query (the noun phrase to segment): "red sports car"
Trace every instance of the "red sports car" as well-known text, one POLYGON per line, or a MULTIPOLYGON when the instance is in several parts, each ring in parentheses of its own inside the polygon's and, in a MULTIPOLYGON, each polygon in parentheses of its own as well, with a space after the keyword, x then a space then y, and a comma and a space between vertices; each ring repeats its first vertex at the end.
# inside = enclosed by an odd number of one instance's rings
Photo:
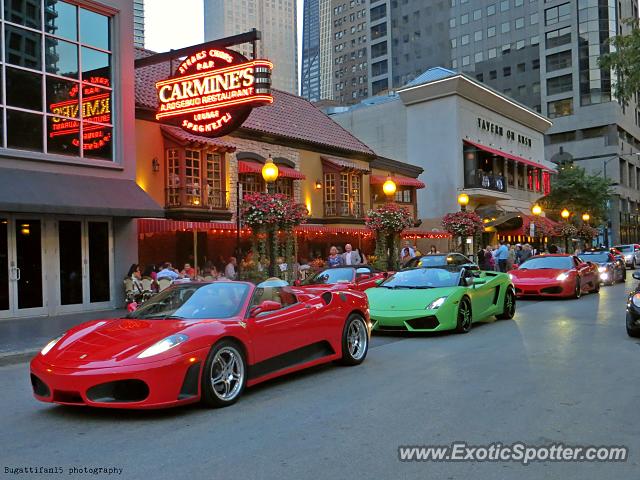
POLYGON ((585 262, 576 256, 565 254, 554 254, 552 255, 541 255, 532 257, 523 263, 517 268, 509 272, 518 297, 527 296, 572 297, 578 298, 585 292, 599 292, 600 286, 599 267, 591 262, 585 262))
POLYGON ((311 292, 322 291, 326 291, 328 286, 334 286, 338 288, 344 288, 363 292, 369 288, 377 286, 377 281, 386 279, 389 273, 379 271, 368 265, 359 265, 355 266, 343 266, 325 269, 302 281, 297 281, 296 285, 299 291, 311 292))
POLYGON ((349 290, 324 292, 319 295, 301 294, 284 282, 271 280, 256 286, 250 283, 226 281, 179 284, 158 294, 126 318, 87 322, 74 328, 47 344, 31 363, 31 378, 34 395, 40 401, 71 405, 84 405, 117 408, 161 408, 201 401, 208 406, 221 407, 234 403, 246 387, 295 371, 335 360, 347 365, 360 364, 367 355, 371 328, 367 298, 363 293, 349 290))

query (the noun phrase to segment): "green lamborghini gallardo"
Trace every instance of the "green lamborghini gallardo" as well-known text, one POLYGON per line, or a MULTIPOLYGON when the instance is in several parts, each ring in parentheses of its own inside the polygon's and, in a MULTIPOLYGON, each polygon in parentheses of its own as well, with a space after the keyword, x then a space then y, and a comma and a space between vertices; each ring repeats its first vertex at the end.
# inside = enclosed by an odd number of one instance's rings
POLYGON ((515 291, 508 274, 495 272, 471 270, 453 266, 417 268, 400 271, 384 280, 378 287, 365 290, 369 300, 370 316, 375 331, 431 331, 454 330, 460 333, 468 333, 473 323, 495 316, 499 319, 512 319, 515 313, 516 303, 515 291))

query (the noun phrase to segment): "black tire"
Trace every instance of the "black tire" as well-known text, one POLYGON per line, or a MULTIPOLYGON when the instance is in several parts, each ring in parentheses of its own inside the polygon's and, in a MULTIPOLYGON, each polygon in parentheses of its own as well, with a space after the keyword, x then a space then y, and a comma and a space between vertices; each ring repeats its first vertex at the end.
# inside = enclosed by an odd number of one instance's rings
POLYGON ((622 278, 621 283, 625 283, 626 281, 627 276, 626 272, 626 268, 625 267, 622 271, 622 278))
POLYGON ((342 337, 342 356, 339 362, 341 365, 352 366, 357 365, 363 362, 367 355, 369 346, 369 335, 365 320, 360 314, 352 313, 348 318, 344 325, 342 337))
POLYGON ((635 256, 632 260, 631 269, 634 270, 636 269, 636 263, 635 256))
POLYGON ((505 295, 503 306, 503 312, 495 317, 500 320, 506 320, 511 319, 515 316, 516 302, 516 297, 514 292, 512 288, 508 288, 505 295))
POLYGON ((458 308, 457 317, 457 324, 455 330, 458 333, 467 333, 470 331, 472 323, 472 313, 470 301, 465 297, 460 300, 458 308))
POLYGON ((573 297, 577 299, 578 299, 582 296, 581 283, 579 278, 576 278, 574 292, 573 297))
POLYGON ((215 408, 225 407, 234 404, 242 394, 246 385, 248 370, 245 356, 242 348, 238 343, 230 340, 222 340, 213 346, 204 364, 201 377, 201 400, 204 405, 215 408), (213 383, 215 378, 221 378, 218 382, 213 383), (232 356, 236 363, 231 364, 232 356))
POLYGON ((601 283, 598 278, 596 280, 592 289, 591 292, 596 294, 599 293, 601 285, 601 283))
POLYGON ((626 317, 626 329, 628 336, 636 338, 640 338, 640 328, 636 325, 634 325, 635 322, 633 317, 631 316, 629 312, 627 312, 626 317))

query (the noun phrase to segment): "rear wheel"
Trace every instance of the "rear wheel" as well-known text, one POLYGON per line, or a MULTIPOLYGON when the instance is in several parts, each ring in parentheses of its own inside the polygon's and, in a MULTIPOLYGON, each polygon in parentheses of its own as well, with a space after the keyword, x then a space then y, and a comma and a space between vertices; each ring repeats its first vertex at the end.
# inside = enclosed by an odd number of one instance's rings
POLYGON ((458 308, 457 319, 457 323, 455 331, 458 333, 467 333, 470 331, 472 322, 472 315, 471 304, 467 298, 463 298, 460 302, 458 308))
MULTIPOLYGON (((599 293, 601 284, 598 278, 594 282, 593 288, 591 289, 592 293, 599 293)), ((613 282, 612 283, 613 285, 613 282)))
POLYGON ((235 403, 242 393, 246 384, 247 374, 246 361, 240 347, 235 342, 228 340, 222 340, 213 346, 208 356, 203 369, 201 385, 202 389, 202 402, 209 407, 225 407, 235 403))
POLYGON ((367 355, 369 343, 369 337, 366 324, 364 318, 359 314, 354 313, 349 316, 343 330, 342 341, 342 357, 340 361, 341 364, 350 366, 362 363, 367 355))
POLYGON ((515 316, 516 301, 516 297, 512 289, 508 287, 505 297, 503 307, 503 311, 500 315, 496 315, 496 318, 501 319, 511 319, 515 316))
POLYGON ((580 298, 582 294, 582 292, 580 280, 579 278, 576 278, 574 290, 574 298, 580 298))

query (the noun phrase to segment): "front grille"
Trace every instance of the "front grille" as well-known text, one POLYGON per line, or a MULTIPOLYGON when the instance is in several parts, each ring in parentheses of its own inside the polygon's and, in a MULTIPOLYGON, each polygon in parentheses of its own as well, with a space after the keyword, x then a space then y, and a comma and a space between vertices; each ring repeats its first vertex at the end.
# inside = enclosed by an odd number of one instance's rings
POLYGON ((34 394, 42 397, 46 397, 50 396, 50 391, 48 387, 40 378, 33 374, 30 374, 31 381, 34 394))
POLYGON ((141 380, 131 379, 129 380, 120 380, 101 384, 91 387, 87 392, 87 398, 94 402, 101 402, 105 403, 116 402, 136 402, 141 401, 147 398, 149 394, 149 389, 146 383, 141 380))
POLYGON ((403 325, 382 325, 378 324, 376 329, 383 331, 405 331, 408 329, 403 325))
POLYGON ((554 294, 558 294, 562 292, 562 287, 558 286, 555 286, 551 287, 546 287, 541 289, 542 294, 543 293, 554 294))
POLYGON ((429 316, 412 319, 405 322, 413 329, 432 329, 436 328, 439 324, 439 322, 436 316, 431 315, 429 316))

